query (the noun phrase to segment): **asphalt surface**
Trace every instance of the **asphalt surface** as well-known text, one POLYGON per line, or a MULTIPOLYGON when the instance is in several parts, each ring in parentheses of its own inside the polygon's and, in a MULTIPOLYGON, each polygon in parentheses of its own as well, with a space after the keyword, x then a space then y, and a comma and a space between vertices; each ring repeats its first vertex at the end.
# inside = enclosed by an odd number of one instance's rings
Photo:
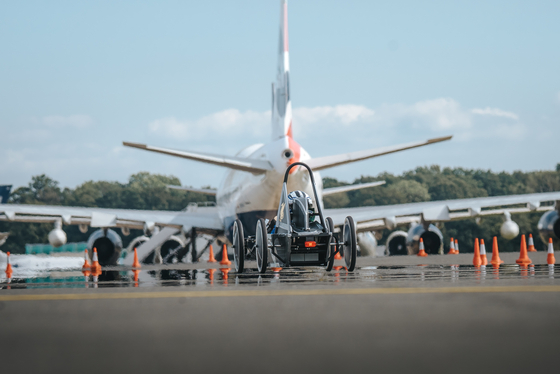
POLYGON ((242 373, 389 372, 446 373, 555 371, 560 335, 560 267, 551 269, 545 263, 546 253, 532 253, 535 267, 521 268, 514 264, 517 254, 501 254, 506 263, 498 269, 468 267, 473 255, 360 259, 356 273, 350 275, 343 267, 328 274, 320 269, 285 269, 259 277, 253 270, 243 275, 208 270, 209 264, 186 264, 169 267, 145 267, 135 283, 132 272, 116 269, 120 277, 98 282, 76 280, 75 272, 59 272, 51 279, 46 277, 40 282, 22 282, 14 279, 11 288, 0 291, 0 364, 3 373, 88 373, 111 372, 144 373, 163 372, 242 373))

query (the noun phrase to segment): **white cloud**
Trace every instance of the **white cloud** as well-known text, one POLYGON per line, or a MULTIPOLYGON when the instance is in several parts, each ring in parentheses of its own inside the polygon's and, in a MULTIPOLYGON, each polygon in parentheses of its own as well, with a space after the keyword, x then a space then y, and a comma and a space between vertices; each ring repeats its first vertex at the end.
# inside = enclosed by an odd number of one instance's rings
MULTIPOLYGON (((376 139, 377 143, 394 142, 394 138, 405 138, 410 135, 426 134, 426 136, 455 135, 455 139, 462 141, 485 138, 520 139, 525 133, 525 126, 520 122, 517 114, 496 108, 472 109, 463 108, 458 102, 450 98, 437 98, 430 100, 424 100, 409 105, 400 103, 396 104, 384 104, 376 108, 350 104, 332 106, 300 107, 294 109, 294 134, 296 138, 303 139, 316 138, 318 128, 322 133, 338 135, 342 131, 351 131, 356 134, 360 134, 356 141, 371 144, 371 139, 376 139)), ((180 120, 174 117, 158 119, 149 124, 150 131, 170 139, 206 141, 210 138, 215 139, 242 140, 246 143, 252 141, 263 142, 270 132, 270 111, 261 112, 249 111, 242 112, 235 109, 228 109, 194 120, 180 120)))
POLYGON ((472 125, 469 114, 462 109, 459 103, 452 99, 448 98, 439 98, 436 99, 420 101, 411 105, 399 104, 384 104, 378 111, 379 115, 378 120, 386 124, 402 126, 410 126, 416 129, 424 129, 433 131, 450 130, 462 130, 470 128, 472 125))
POLYGON ((374 117, 375 111, 360 105, 353 105, 348 105, 326 106, 308 108, 302 107, 294 109, 294 122, 303 125, 328 122, 337 122, 345 125, 349 125, 355 122, 369 120, 374 117))
POLYGON ((90 116, 86 115, 75 115, 65 116, 55 115, 53 116, 46 116, 41 119, 41 122, 46 125, 52 127, 69 127, 84 128, 89 126, 93 124, 93 120, 90 116))
POLYGON ((509 112, 501 110, 497 108, 493 108, 487 107, 483 109, 476 108, 471 110, 472 113, 480 115, 484 115, 500 117, 509 118, 514 120, 518 120, 519 116, 513 112, 509 112))
POLYGON ((169 117, 155 120, 149 124, 149 131, 165 136, 183 140, 188 140, 207 139, 209 135, 213 137, 221 135, 227 136, 252 135, 260 135, 265 133, 269 130, 270 118, 271 114, 270 111, 262 112, 248 111, 242 112, 236 109, 228 109, 201 118, 197 120, 180 120, 174 117, 169 117))
POLYGON ((457 102, 451 99, 442 98, 432 100, 421 101, 411 105, 399 104, 385 104, 375 109, 371 109, 364 106, 352 105, 325 106, 308 108, 302 107, 294 109, 294 123, 295 129, 309 127, 311 131, 318 125, 330 127, 334 130, 338 129, 342 126, 349 128, 371 128, 404 127, 411 126, 415 128, 433 131, 471 128, 470 114, 463 110, 457 102))

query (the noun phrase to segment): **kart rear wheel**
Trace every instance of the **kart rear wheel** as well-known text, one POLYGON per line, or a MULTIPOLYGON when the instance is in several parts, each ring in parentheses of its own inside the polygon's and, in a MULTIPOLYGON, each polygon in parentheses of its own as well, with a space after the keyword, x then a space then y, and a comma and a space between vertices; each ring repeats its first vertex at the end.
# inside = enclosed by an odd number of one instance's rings
POLYGON ((240 220, 236 219, 233 226, 233 237, 232 239, 235 268, 237 273, 242 273, 244 270, 245 248, 244 243, 244 233, 243 226, 240 220))
POLYGON ((355 267, 357 254, 356 230, 353 218, 350 216, 346 217, 343 229, 343 246, 344 258, 346 265, 348 271, 353 271, 355 267))
POLYGON ((262 274, 266 272, 266 270, 268 263, 268 242, 266 226, 265 220, 261 218, 257 221, 255 238, 256 252, 258 272, 262 274))
MULTIPOLYGON (((329 272, 332 270, 334 263, 334 256, 333 254, 336 250, 336 246, 333 246, 329 245, 327 251, 327 258, 326 271, 329 272)), ((334 239, 332 235, 334 231, 334 225, 333 221, 331 217, 327 217, 326 219, 326 223, 327 229, 331 234, 331 239, 330 243, 332 243, 334 239)))

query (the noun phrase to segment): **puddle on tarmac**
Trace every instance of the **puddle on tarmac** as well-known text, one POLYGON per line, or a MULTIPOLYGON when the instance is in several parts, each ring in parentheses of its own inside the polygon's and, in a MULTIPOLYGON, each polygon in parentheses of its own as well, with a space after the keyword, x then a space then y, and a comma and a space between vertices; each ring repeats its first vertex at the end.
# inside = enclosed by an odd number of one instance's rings
POLYGON ((116 266, 102 272, 99 276, 85 275, 78 269, 62 270, 45 270, 31 275, 23 269, 15 268, 12 279, 7 279, 3 271, 0 277, 0 289, 70 288, 135 287, 220 287, 231 285, 247 285, 262 286, 278 284, 323 284, 348 285, 358 282, 364 283, 381 282, 435 282, 452 283, 468 281, 478 283, 492 280, 555 279, 560 273, 560 268, 538 265, 523 267, 516 265, 501 265, 497 270, 490 266, 477 268, 471 265, 423 265, 401 266, 367 266, 358 268, 352 273, 346 271, 345 267, 335 266, 331 272, 327 272, 322 268, 314 267, 296 268, 285 268, 278 271, 269 270, 264 274, 259 274, 256 269, 246 269, 244 273, 238 275, 233 268, 189 269, 173 268, 173 265, 163 265, 158 267, 152 266, 136 271, 116 266))

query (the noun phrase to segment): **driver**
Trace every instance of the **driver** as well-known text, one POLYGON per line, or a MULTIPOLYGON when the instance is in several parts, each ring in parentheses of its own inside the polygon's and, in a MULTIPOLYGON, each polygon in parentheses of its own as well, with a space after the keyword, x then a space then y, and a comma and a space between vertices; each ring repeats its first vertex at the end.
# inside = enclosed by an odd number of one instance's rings
POLYGON ((314 221, 315 219, 315 213, 313 201, 309 195, 303 191, 297 190, 293 191, 288 194, 288 200, 290 208, 290 212, 292 213, 292 207, 295 199, 301 198, 305 198, 307 202, 309 221, 310 223, 314 221))

